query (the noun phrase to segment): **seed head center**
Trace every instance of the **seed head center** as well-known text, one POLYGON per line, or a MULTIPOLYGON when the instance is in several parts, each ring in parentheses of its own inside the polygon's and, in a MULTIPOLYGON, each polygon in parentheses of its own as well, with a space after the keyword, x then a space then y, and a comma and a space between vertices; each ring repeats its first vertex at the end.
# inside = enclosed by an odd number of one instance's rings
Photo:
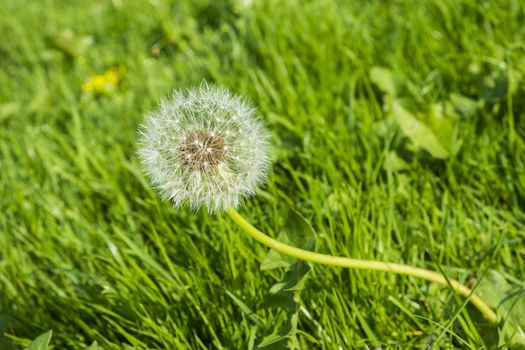
POLYGON ((209 170, 216 167, 225 157, 225 151, 226 151, 224 138, 216 132, 209 130, 190 132, 179 147, 179 153, 184 164, 191 168, 193 170, 209 170))

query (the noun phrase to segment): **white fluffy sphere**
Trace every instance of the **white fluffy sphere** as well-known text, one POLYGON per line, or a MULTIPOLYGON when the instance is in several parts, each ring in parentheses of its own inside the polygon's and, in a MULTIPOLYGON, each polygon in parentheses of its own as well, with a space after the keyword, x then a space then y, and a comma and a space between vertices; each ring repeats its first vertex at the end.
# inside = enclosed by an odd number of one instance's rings
POLYGON ((271 161, 269 154, 270 148, 269 134, 255 114, 255 110, 246 101, 224 89, 203 84, 200 88, 179 91, 175 90, 169 98, 163 99, 157 109, 148 115, 140 130, 140 145, 139 154, 145 169, 155 187, 163 198, 170 199, 177 207, 186 203, 196 210, 205 204, 209 212, 224 211, 231 207, 238 207, 244 198, 253 195, 258 187, 265 182, 271 161))

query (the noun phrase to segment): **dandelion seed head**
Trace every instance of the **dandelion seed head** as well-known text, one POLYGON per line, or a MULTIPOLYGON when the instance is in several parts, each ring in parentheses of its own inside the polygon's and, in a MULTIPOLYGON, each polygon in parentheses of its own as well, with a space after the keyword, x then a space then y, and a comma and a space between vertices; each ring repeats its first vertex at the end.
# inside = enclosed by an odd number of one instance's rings
POLYGON ((231 207, 238 207, 244 199, 252 195, 266 180, 271 161, 269 154, 270 148, 269 134, 255 114, 255 110, 248 102, 224 89, 204 84, 201 87, 184 91, 175 90, 170 97, 163 99, 157 109, 148 115, 140 129, 139 141, 140 145, 139 154, 146 172, 154 186, 163 198, 171 200, 176 207, 187 204, 196 210, 205 204, 209 212, 223 211, 231 207))

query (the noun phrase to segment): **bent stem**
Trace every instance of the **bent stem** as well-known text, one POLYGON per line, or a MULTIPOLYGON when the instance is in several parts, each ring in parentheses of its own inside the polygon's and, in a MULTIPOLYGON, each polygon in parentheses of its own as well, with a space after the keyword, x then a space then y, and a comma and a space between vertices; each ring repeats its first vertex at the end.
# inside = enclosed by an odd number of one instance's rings
POLYGON ((470 289, 454 279, 446 278, 442 275, 436 272, 411 266, 400 264, 340 257, 317 253, 290 246, 275 240, 254 227, 241 216, 234 208, 230 208, 227 213, 233 221, 249 235, 256 240, 270 248, 287 255, 303 260, 326 265, 358 269, 388 272, 411 276, 420 278, 440 284, 444 286, 449 286, 457 293, 467 298, 483 315, 490 322, 497 325, 498 319, 496 313, 479 297, 470 289))

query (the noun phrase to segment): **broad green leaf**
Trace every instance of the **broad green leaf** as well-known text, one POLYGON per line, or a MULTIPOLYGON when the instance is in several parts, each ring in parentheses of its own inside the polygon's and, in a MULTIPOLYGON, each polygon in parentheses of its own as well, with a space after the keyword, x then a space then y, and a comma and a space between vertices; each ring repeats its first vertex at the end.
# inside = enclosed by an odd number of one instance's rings
POLYGON ((448 157, 449 153, 445 147, 440 142, 437 137, 428 126, 427 126, 420 121, 408 111, 401 106, 398 102, 394 101, 392 105, 392 115, 404 134, 408 137, 414 146, 425 149, 435 158, 443 159, 448 157))
POLYGON ((52 330, 49 330, 49 331, 42 334, 37 337, 25 350, 47 350, 50 341, 52 336, 52 330))
POLYGON ((257 345, 257 350, 273 350, 298 349, 298 342, 296 338, 296 334, 298 321, 298 312, 289 315, 286 323, 281 327, 277 333, 264 337, 262 341, 257 345))
MULTIPOLYGON (((289 256, 270 250, 261 264, 261 270, 268 270, 278 268, 285 268, 285 273, 281 280, 271 287, 260 308, 275 308, 279 313, 266 323, 252 312, 250 308, 230 292, 226 292, 245 314, 252 314, 253 320, 266 334, 256 347, 256 349, 287 349, 294 346, 297 342, 296 336, 299 313, 300 294, 306 283, 311 266, 305 262, 289 256)), ((315 232, 307 220, 296 211, 290 209, 286 222, 277 238, 281 242, 303 249, 314 251, 316 244, 315 232)))
POLYGON ((282 343, 286 341, 287 337, 276 334, 272 334, 268 336, 267 336, 258 344, 257 349, 261 349, 267 347, 272 346, 272 349, 286 349, 286 344, 276 344, 278 343, 282 343))
POLYGON ((383 164, 383 168, 388 171, 392 171, 394 172, 408 169, 409 165, 400 157, 398 155, 395 151, 392 151, 388 153, 388 154, 385 158, 385 160, 383 164))
POLYGON ((0 104, 0 122, 3 120, 16 115, 17 114, 18 114, 21 108, 20 104, 15 102, 7 102, 9 103, 4 103, 0 104))
POLYGON ((95 341, 89 346, 88 350, 97 350, 99 349, 97 341, 95 341))
POLYGON ((436 136, 441 145, 446 149, 449 154, 457 154, 461 148, 462 140, 457 138, 455 131, 455 121, 459 120, 456 118, 446 117, 444 109, 444 104, 440 103, 435 103, 430 106, 430 111, 428 121, 428 126, 436 136))
POLYGON ((262 305, 264 307, 284 307, 291 311, 297 311, 300 293, 305 286, 310 269, 309 265, 301 261, 299 261, 289 267, 281 281, 272 286, 262 305))
POLYGON ((510 285, 502 274, 494 270, 490 270, 482 281, 481 281, 476 289, 476 293, 491 307, 497 311, 504 321, 504 326, 503 330, 509 344, 513 344, 516 346, 525 346, 525 289, 520 289, 514 288, 510 285))
POLYGON ((395 97, 396 91, 396 86, 394 78, 392 71, 383 67, 375 66, 370 69, 370 78, 371 82, 375 84, 383 93, 388 94, 395 97))
POLYGON ((464 117, 469 118, 473 116, 480 111, 480 107, 479 102, 458 94, 451 93, 449 97, 450 102, 453 108, 460 116, 464 117))
POLYGON ((71 29, 66 29, 57 35, 52 37, 48 37, 48 45, 53 48, 57 49, 73 57, 83 55, 89 47, 93 44, 94 40, 92 36, 79 36, 74 33, 71 29))
MULTIPOLYGON (((266 308, 278 308, 280 317, 274 317, 270 325, 275 324, 279 325, 278 318, 285 320, 276 332, 263 338, 261 342, 258 344, 257 349, 283 349, 296 348, 297 341, 296 337, 297 327, 299 317, 300 293, 304 287, 307 280, 310 269, 310 265, 303 261, 285 256, 274 251, 270 251, 265 258, 261 266, 262 271, 281 267, 286 268, 283 278, 271 288, 261 307, 266 308)), ((315 232, 307 220, 294 210, 290 210, 287 220, 278 237, 280 241, 302 249, 314 251, 316 243, 315 232)))
MULTIPOLYGON (((285 224, 278 236, 277 240, 283 243, 307 250, 314 250, 316 242, 315 232, 308 221, 300 214, 294 210, 290 210, 285 224)), ((297 259, 288 256, 277 252, 273 250, 270 250, 264 259, 260 266, 261 270, 269 270, 282 267, 290 267, 297 259)))

